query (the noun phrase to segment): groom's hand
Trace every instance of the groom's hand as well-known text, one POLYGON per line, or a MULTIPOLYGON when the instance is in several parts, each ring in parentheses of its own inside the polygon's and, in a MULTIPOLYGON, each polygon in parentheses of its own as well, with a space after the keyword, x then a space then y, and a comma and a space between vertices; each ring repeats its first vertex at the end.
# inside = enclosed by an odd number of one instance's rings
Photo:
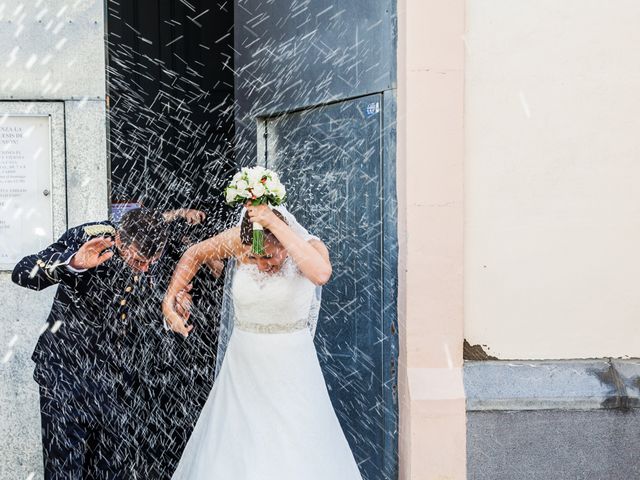
POLYGON ((181 215, 189 225, 196 225, 201 223, 205 220, 206 216, 205 212, 194 209, 182 209, 181 215))
POLYGON ((94 268, 112 258, 113 254, 113 251, 107 250, 113 247, 115 243, 111 238, 103 237, 98 237, 88 241, 81 246, 69 263, 72 268, 80 270, 94 268))
POLYGON ((181 209, 171 210, 163 213, 163 216, 166 222, 173 222, 179 218, 183 218, 189 225, 196 225, 202 223, 206 217, 206 213, 199 210, 193 209, 179 208, 181 209))

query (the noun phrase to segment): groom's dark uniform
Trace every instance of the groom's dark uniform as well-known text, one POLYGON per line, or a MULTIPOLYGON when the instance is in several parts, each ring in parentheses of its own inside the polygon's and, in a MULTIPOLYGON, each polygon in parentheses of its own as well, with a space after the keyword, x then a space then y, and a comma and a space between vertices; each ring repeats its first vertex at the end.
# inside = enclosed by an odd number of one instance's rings
MULTIPOLYGON (((151 316, 156 315, 156 320, 149 323, 144 331, 140 329, 135 337, 139 339, 139 352, 152 349, 163 354, 163 361, 141 362, 145 367, 139 370, 140 385, 144 386, 138 390, 147 398, 138 402, 137 414, 141 420, 136 422, 138 445, 136 473, 138 479, 170 480, 213 384, 218 328, 218 319, 223 279, 214 277, 208 268, 204 268, 193 278, 193 297, 195 305, 190 320, 195 327, 187 338, 148 327, 162 324, 162 314, 159 308, 149 312, 151 316)), ((208 227, 202 225, 190 226, 177 220, 173 225, 166 251, 152 272, 157 291, 164 293, 178 261, 188 245, 212 236, 219 228, 217 222, 208 227)), ((149 354, 141 354, 141 358, 155 358, 149 354)))
POLYGON ((159 309, 159 294, 149 283, 149 275, 133 271, 115 251, 112 258, 95 268, 84 271, 74 270, 67 264, 83 244, 97 236, 113 236, 116 228, 109 221, 83 225, 70 229, 57 241, 42 251, 24 258, 14 268, 12 279, 16 284, 35 290, 58 285, 46 328, 40 337, 32 357, 35 363, 34 378, 40 386, 41 409, 46 479, 131 479, 130 443, 126 429, 130 427, 130 409, 126 399, 135 398, 139 375, 139 336, 133 331, 150 318, 147 314, 150 308, 159 309))

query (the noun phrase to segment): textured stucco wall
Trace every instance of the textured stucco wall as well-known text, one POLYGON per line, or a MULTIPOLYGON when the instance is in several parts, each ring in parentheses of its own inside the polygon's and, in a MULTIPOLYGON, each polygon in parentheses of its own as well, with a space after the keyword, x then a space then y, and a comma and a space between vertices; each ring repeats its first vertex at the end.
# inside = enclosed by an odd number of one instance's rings
MULTIPOLYGON (((54 228, 57 235, 70 226, 87 221, 105 219, 108 213, 105 87, 104 3, 100 0, 33 0, 28 2, 6 2, 0 5, 0 113, 43 113, 52 115, 52 141, 54 173, 54 228)), ((51 304, 54 288, 35 293, 11 284, 9 272, 0 272, 0 366, 0 434, 4 441, 0 454, 0 477, 4 479, 36 479, 42 477, 38 391, 32 376, 33 365, 30 356, 51 304)))
POLYGON ((483 1, 467 0, 465 109, 465 336, 471 345, 486 345, 485 352, 501 359, 559 359, 640 356, 640 298, 638 291, 640 220, 638 213, 640 172, 640 117, 636 114, 640 106, 640 48, 640 3, 630 0, 608 2, 509 0, 483 1))

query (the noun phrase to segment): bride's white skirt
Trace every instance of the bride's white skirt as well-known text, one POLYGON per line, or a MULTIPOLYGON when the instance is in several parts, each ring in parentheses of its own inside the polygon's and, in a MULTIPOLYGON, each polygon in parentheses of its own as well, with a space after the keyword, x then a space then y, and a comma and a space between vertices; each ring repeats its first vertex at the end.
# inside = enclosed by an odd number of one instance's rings
POLYGON ((175 480, 361 480, 361 476, 330 401, 311 336, 308 330, 279 334, 253 333, 235 329, 231 337, 220 372, 174 475, 175 480))

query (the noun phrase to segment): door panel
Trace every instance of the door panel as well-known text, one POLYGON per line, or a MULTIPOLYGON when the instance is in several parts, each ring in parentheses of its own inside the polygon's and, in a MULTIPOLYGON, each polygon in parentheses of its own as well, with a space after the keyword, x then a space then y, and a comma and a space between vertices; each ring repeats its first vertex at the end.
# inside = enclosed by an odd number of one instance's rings
POLYGON ((316 345, 332 400, 355 456, 367 480, 394 478, 395 449, 390 438, 395 438, 395 428, 389 429, 394 424, 396 407, 392 391, 394 382, 389 379, 388 363, 391 338, 389 325, 394 319, 383 316, 383 230, 382 94, 377 94, 266 119, 262 126, 266 131, 266 146, 262 150, 267 166, 279 172, 288 190, 288 207, 311 232, 323 239, 329 249, 333 266, 333 278, 323 289, 323 301, 316 339, 316 345))

